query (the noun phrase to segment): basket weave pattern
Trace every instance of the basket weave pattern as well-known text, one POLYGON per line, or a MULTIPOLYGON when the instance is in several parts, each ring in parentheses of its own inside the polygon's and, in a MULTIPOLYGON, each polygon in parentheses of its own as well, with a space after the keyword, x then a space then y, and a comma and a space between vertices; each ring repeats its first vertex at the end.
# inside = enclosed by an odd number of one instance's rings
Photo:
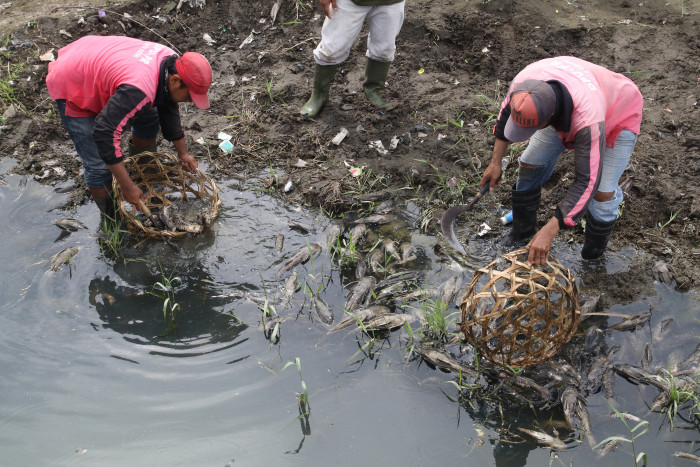
MULTIPOLYGON (((151 211, 162 208, 171 204, 196 198, 202 200, 208 200, 209 211, 208 215, 212 220, 216 217, 221 201, 218 195, 218 188, 212 179, 199 170, 193 174, 184 170, 178 157, 164 153, 145 152, 125 159, 124 164, 133 182, 142 189, 146 199, 145 203, 151 211)), ((170 237, 180 237, 188 234, 187 232, 164 230, 156 230, 144 224, 141 215, 137 217, 138 209, 124 200, 122 192, 115 178, 113 184, 113 190, 118 212, 129 231, 136 235, 155 237, 162 235, 170 237)))
POLYGON ((461 329, 469 343, 477 349, 481 356, 498 365, 523 368, 546 360, 554 356, 559 349, 570 340, 579 323, 578 292, 575 277, 550 254, 545 267, 527 267, 527 248, 522 248, 504 255, 483 268, 477 270, 460 308, 462 317, 461 329))

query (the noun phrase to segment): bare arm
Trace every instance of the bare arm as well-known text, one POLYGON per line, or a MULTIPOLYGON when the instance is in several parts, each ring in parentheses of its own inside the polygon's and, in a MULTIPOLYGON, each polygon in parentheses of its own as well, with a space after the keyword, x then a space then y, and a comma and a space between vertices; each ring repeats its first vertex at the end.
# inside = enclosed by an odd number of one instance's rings
POLYGON ((337 10, 336 0, 319 0, 321 8, 324 12, 326 16, 330 19, 332 18, 332 12, 337 10))

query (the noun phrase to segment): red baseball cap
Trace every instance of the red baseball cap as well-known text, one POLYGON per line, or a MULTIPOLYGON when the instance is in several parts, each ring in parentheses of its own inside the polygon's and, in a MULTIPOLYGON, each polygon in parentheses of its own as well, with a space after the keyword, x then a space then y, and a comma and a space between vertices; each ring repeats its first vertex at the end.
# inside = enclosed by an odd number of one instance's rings
POLYGON ((513 142, 525 141, 533 135, 543 123, 547 122, 554 114, 556 109, 556 94, 549 84, 541 80, 529 79, 520 84, 511 94, 510 105, 511 112, 504 131, 504 135, 508 141, 513 142))
POLYGON ((208 100, 207 93, 212 81, 212 70, 210 64, 204 56, 195 52, 185 52, 175 63, 176 69, 180 77, 189 90, 193 102, 199 109, 208 109, 210 105, 208 100))

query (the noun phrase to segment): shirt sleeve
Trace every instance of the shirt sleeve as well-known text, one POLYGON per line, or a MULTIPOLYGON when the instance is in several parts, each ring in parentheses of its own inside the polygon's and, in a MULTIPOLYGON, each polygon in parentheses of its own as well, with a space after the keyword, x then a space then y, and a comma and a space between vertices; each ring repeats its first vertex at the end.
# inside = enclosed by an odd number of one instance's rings
POLYGON ((151 108, 151 102, 141 90, 131 85, 120 85, 110 98, 102 111, 96 116, 93 131, 93 137, 100 156, 108 166, 123 161, 123 154, 121 148, 121 138, 125 127, 129 128, 132 121, 146 111, 151 108))
POLYGON ((493 133, 496 138, 504 141, 508 141, 504 134, 505 127, 508 120, 510 116, 511 111, 510 104, 510 92, 503 102, 502 102, 500 111, 493 129, 493 133))
POLYGON ((600 122, 584 128, 577 132, 575 136, 574 158, 575 172, 575 179, 564 199, 557 207, 555 215, 559 222, 560 228, 572 227, 581 219, 598 189, 602 167, 602 156, 606 144, 605 135, 605 122, 600 122))
POLYGON ((185 135, 181 125, 179 107, 177 103, 167 100, 165 103, 157 105, 159 120, 163 136, 166 140, 171 141, 182 139, 185 135))

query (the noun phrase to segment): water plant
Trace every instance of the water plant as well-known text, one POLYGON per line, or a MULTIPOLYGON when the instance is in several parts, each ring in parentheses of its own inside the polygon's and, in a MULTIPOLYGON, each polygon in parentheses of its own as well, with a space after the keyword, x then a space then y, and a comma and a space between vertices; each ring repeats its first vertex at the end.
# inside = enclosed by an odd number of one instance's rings
POLYGON ((298 394, 298 402, 300 414, 299 417, 308 416, 311 410, 307 386, 304 380, 302 375, 300 358, 296 357, 293 362, 291 360, 285 364, 280 371, 280 373, 289 367, 293 365, 297 367, 300 376, 302 392, 298 394))
POLYGON ((176 314, 181 308, 180 304, 175 301, 175 287, 182 284, 182 280, 179 276, 174 276, 174 272, 167 276, 160 266, 161 280, 155 283, 150 293, 162 299, 163 301, 162 307, 164 319, 166 323, 166 335, 175 330, 176 326, 176 314), (162 293, 157 293, 157 291, 162 293))
POLYGON ((636 439, 650 430, 650 424, 645 420, 643 420, 633 427, 631 427, 627 420, 616 407, 612 405, 608 399, 605 399, 607 403, 612 409, 618 417, 623 422, 629 433, 630 438, 622 436, 612 436, 603 440, 594 447, 598 448, 606 444, 611 441, 618 441, 631 443, 635 467, 639 465, 646 466, 647 464, 647 455, 643 452, 637 453, 635 442, 636 439))
POLYGON ((445 343, 448 339, 448 330, 450 318, 457 312, 449 313, 449 303, 445 303, 439 298, 434 299, 428 298, 423 298, 421 302, 422 309, 420 310, 425 318, 425 322, 421 327, 419 334, 423 340, 432 340, 445 343))

